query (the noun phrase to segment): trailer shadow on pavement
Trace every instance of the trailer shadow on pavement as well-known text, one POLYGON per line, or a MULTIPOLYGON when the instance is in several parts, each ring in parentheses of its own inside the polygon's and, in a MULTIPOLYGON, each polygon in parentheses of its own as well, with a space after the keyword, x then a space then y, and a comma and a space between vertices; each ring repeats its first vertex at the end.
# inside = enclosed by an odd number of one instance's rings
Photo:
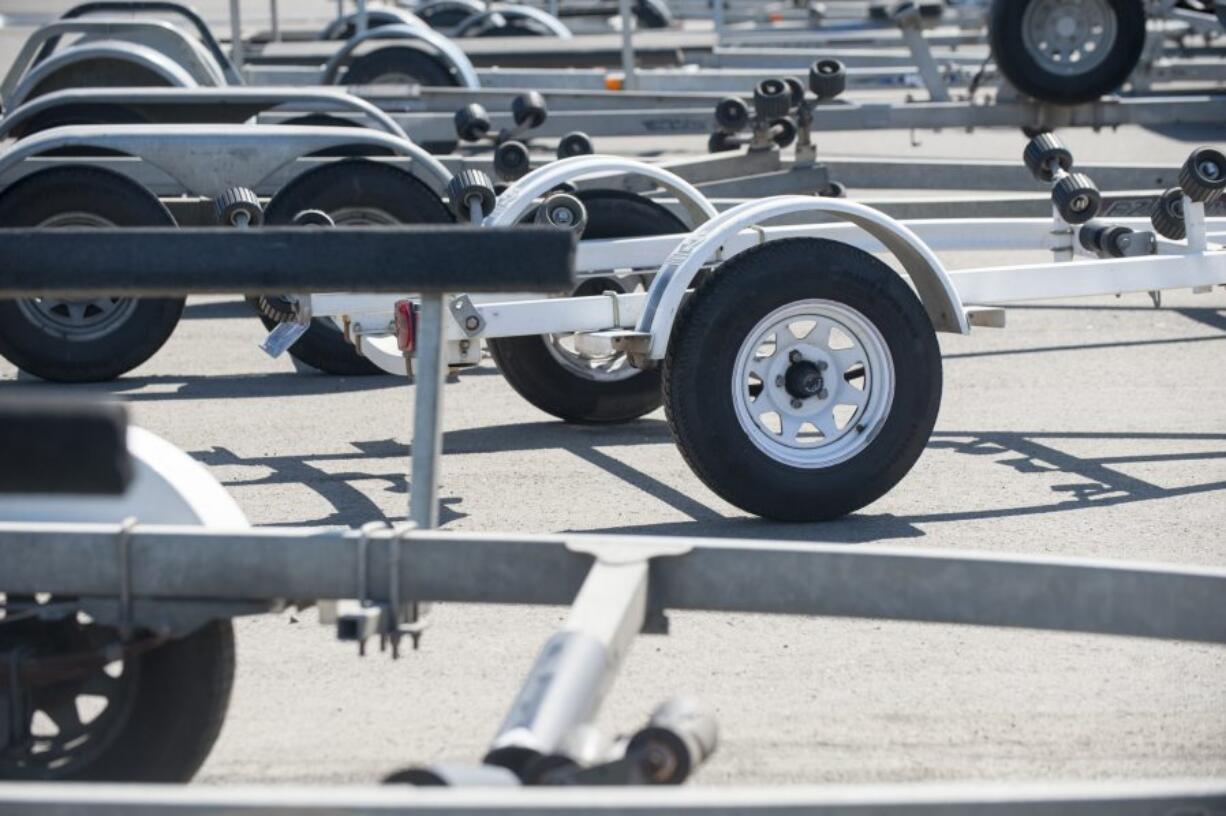
MULTIPOLYGON (((1226 491, 1226 479, 1169 486, 1126 471, 1159 464, 1226 462, 1226 433, 1100 432, 937 431, 928 444, 928 455, 939 452, 980 459, 1010 471, 1008 477, 1044 477, 1046 500, 939 512, 897 515, 868 510, 838 521, 813 524, 784 524, 741 516, 726 516, 702 497, 668 484, 636 467, 623 452, 636 446, 672 444, 666 422, 647 419, 621 426, 577 427, 554 422, 491 426, 446 432, 443 449, 445 457, 553 449, 571 454, 687 516, 688 520, 594 529, 574 527, 564 532, 759 537, 855 544, 925 535, 922 525, 1053 514, 1226 491), (1075 453, 1068 448, 1100 450, 1110 446, 1111 455, 1075 453)), ((334 510, 326 517, 303 523, 356 526, 372 520, 399 521, 405 517, 386 515, 369 492, 372 481, 388 492, 406 494, 411 487, 404 475, 411 447, 392 438, 353 443, 350 452, 242 457, 220 446, 191 454, 209 467, 255 467, 260 475, 222 478, 227 488, 297 483, 319 494, 334 510), (372 468, 370 462, 398 460, 394 471, 372 468)), ((463 496, 444 496, 440 523, 445 525, 463 517, 463 496)))

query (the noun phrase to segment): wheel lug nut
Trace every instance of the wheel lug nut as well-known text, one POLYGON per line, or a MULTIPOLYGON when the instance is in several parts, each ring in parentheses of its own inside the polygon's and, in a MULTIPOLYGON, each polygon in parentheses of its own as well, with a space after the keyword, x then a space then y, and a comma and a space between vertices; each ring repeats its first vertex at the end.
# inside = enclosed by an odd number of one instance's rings
POLYGON ((794 350, 789 353, 789 362, 795 363, 800 361, 804 358, 799 351, 794 350))
POLYGON ((798 399, 794 399, 791 401, 791 405, 794 409, 798 409, 802 407, 802 402, 798 399))
POLYGON ((775 387, 783 387, 785 383, 785 379, 782 375, 778 375, 775 379, 775 387))
POLYGON ((828 364, 824 361, 818 361, 816 365, 818 370, 823 372, 828 369, 828 364))
POLYGON ((828 393, 827 389, 823 389, 819 390, 817 394, 818 399, 823 400, 828 397, 828 393))

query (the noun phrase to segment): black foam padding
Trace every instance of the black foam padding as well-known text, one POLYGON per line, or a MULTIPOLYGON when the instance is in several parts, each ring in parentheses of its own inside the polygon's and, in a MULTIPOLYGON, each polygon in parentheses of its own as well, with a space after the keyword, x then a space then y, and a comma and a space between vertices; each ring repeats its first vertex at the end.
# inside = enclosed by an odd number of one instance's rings
POLYGON ((0 493, 118 495, 123 493, 132 479, 133 468, 126 442, 127 415, 122 405, 40 397, 7 396, 0 398, 0 493))
POLYGON ((327 228, 285 227, 236 228, 0 229, 0 297, 176 296, 185 294, 232 293, 272 295, 290 292, 493 292, 504 291, 567 292, 573 290, 575 237, 567 231, 546 227, 488 228, 432 225, 327 228))

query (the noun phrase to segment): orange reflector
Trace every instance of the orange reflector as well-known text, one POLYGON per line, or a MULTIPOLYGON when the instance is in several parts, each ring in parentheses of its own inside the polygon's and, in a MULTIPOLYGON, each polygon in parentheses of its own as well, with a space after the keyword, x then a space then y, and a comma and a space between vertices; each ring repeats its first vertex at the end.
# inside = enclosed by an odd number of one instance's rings
POLYGON ((623 90, 624 83, 624 79, 623 75, 612 74, 606 75, 605 82, 605 88, 609 91, 619 91, 623 90))
POLYGON ((782 22, 784 18, 782 14, 778 12, 772 12, 768 14, 768 18, 769 22, 774 23, 782 22))
POLYGON ((415 348, 417 325, 417 315, 413 302, 408 300, 400 300, 395 303, 394 310, 394 318, 397 344, 399 349, 406 354, 411 354, 415 348))

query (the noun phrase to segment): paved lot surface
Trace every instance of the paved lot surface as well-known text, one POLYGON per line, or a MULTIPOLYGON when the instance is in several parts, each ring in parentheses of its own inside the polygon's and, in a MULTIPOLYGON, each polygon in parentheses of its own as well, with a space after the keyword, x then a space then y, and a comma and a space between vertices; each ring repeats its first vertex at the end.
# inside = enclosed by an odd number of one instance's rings
MULTIPOLYGON (((918 466, 893 493, 850 519, 823 525, 780 525, 749 518, 719 501, 692 475, 673 446, 661 412, 618 428, 581 428, 557 422, 518 399, 488 362, 447 387, 442 491, 447 529, 731 536, 1088 556, 1226 565, 1226 295, 1172 295, 1156 310, 1144 295, 1011 309, 1009 329, 944 339, 946 392, 936 433, 918 466)), ((807 620, 741 615, 676 614, 670 638, 641 637, 600 718, 609 730, 632 729, 669 694, 692 691, 717 709, 724 738, 719 752, 699 778, 701 784, 1226 775, 1226 648, 1122 639, 843 620, 807 620)), ((369 782, 406 763, 479 758, 538 648, 563 617, 564 610, 443 605, 419 651, 396 663, 377 655, 360 660, 307 613, 240 621, 238 683, 224 734, 200 776, 201 782, 369 782)), ((0 390, 123 398, 137 422, 171 440, 210 467, 257 525, 349 525, 404 516, 412 388, 392 378, 339 378, 302 374, 256 350, 262 328, 238 300, 193 300, 175 337, 151 362, 114 384, 66 388, 25 381, 0 362, 0 390)), ((833 150, 864 155, 1019 156, 1022 138, 1012 133, 921 135, 922 147, 911 149, 908 134, 845 134, 822 142, 833 150)), ((1072 133, 1068 141, 1086 158, 1181 162, 1191 144, 1144 131, 1122 129, 1112 134, 1072 133)), ((44 3, 0 3, 0 13, 48 9, 44 3)), ((15 38, 5 35, 1 64, 7 64, 15 38)))

